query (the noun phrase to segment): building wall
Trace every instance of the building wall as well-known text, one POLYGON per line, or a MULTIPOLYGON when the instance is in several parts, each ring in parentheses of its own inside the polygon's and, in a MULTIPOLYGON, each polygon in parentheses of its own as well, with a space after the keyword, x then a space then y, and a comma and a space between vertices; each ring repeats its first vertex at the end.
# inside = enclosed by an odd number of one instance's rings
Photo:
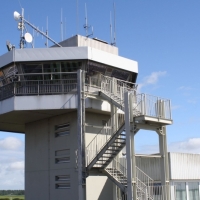
POLYGON ((160 181, 161 175, 160 160, 159 158, 155 158, 141 157, 137 156, 139 157, 136 157, 136 166, 138 167, 149 176, 155 181, 161 182, 160 181))
POLYGON ((195 154, 177 153, 169 153, 170 175, 171 179, 176 180, 176 179, 180 179, 184 180, 189 179, 194 180, 192 179, 200 180, 200 154, 195 154))
MULTIPOLYGON (((37 199, 42 200, 52 200, 65 199, 74 200, 78 199, 78 184, 77 161, 76 151, 78 143, 77 140, 77 114, 76 111, 62 115, 26 124, 25 129, 26 132, 25 137, 25 182, 26 200, 33 200, 37 199), (55 126, 65 124, 70 123, 70 131, 68 135, 57 137, 55 137, 55 126), (57 158, 66 158, 66 157, 70 159, 64 163, 57 164, 57 158), (57 187, 62 182, 70 188, 58 189, 57 187), (63 176, 64 176, 66 180, 57 180, 57 178, 63 176)), ((94 174, 93 176, 89 176, 86 180, 87 200, 102 200, 107 198, 112 199, 113 197, 113 183, 105 176, 98 176, 98 174, 94 174)), ((95 113, 86 113, 86 123, 97 125, 102 125, 102 120, 108 120, 109 116, 95 113)), ((89 127, 89 133, 86 133, 86 145, 99 131, 99 129, 89 127)))
POLYGON ((76 112, 68 114, 26 124, 25 145, 25 181, 26 199, 29 200, 35 199, 48 200, 52 200, 63 199, 69 197, 68 199, 78 199, 78 195, 77 191, 78 187, 78 174, 76 168, 76 156, 75 152, 77 148, 77 131, 76 116, 76 112), (55 137, 55 125, 65 124, 66 122, 70 122, 70 134, 65 136, 59 137, 55 137), (69 184, 69 189, 57 189, 57 183, 69 184), (56 158, 62 158, 67 156, 69 159, 66 163, 62 163, 58 164, 56 158), (64 176, 68 177, 68 181, 56 181, 57 176, 64 176))
MULTIPOLYGON (((103 200, 108 199, 112 200, 113 198, 113 183, 109 180, 107 176, 103 176, 98 173, 91 175, 86 179, 87 199, 88 200, 103 200)), ((86 112, 86 136, 85 138, 86 148, 88 145, 95 137, 101 130, 103 127, 103 123, 109 120, 110 119, 110 115, 97 113, 90 112, 86 112)), ((99 135, 98 140, 99 144, 100 143, 105 140, 105 136, 101 135, 99 135)))

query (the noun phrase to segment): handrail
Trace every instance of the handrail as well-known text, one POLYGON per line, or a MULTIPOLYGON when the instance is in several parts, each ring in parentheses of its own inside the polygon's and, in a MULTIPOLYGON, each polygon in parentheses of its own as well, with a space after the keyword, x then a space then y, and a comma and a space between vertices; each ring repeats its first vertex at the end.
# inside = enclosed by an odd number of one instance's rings
POLYGON ((171 115, 171 103, 169 99, 166 99, 162 98, 147 94, 141 93, 143 94, 137 94, 136 99, 137 102, 135 107, 133 108, 141 113, 141 115, 144 115, 152 117, 156 117, 158 118, 172 120, 171 115))
MULTIPOLYGON (((115 134, 117 130, 111 128, 111 122, 112 118, 111 118, 106 122, 106 126, 103 127, 92 140, 87 146, 86 149, 87 154, 86 165, 88 166, 90 163, 97 155, 100 151, 106 144, 114 134, 115 134)), ((118 124, 120 128, 124 123, 124 116, 121 116, 121 119, 118 119, 118 124)))
MULTIPOLYGON (((117 177, 118 173, 117 175, 116 170, 122 174, 124 178, 128 179, 127 178, 127 170, 126 165, 123 165, 123 163, 118 161, 115 159, 113 159, 111 163, 106 167, 106 170, 110 171, 109 172, 113 174, 114 178, 116 178, 119 182, 120 180, 118 176, 117 177)), ((123 182, 122 184, 124 184, 123 182)))

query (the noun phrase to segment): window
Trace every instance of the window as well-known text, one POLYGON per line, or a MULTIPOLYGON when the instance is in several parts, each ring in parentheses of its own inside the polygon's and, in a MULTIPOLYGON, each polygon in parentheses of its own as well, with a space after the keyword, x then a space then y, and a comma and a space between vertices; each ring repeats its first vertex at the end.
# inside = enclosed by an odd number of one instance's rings
POLYGON ((186 200, 187 199, 186 194, 186 183, 184 182, 177 182, 175 183, 176 187, 176 200, 186 200))
POLYGON ((70 161, 70 150, 68 149, 62 149, 64 150, 59 150, 55 151, 55 163, 58 164, 69 163, 70 161))
POLYGON ((70 134, 70 123, 65 123, 67 124, 57 125, 55 127, 55 137, 57 137, 66 136, 70 134))
POLYGON ((58 189, 70 189, 70 175, 59 175, 55 177, 55 183, 56 181, 55 185, 55 188, 58 189))
POLYGON ((199 198, 199 183, 197 182, 188 182, 189 197, 189 200, 198 200, 199 198))

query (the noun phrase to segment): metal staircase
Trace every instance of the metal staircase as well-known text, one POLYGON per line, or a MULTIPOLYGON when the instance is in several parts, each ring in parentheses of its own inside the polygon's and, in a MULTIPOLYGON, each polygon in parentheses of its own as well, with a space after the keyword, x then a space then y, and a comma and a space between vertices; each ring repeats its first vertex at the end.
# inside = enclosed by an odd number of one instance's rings
MULTIPOLYGON (((104 172, 108 177, 111 180, 124 192, 126 193, 127 185, 127 171, 126 166, 122 165, 126 163, 127 162, 118 162, 115 158, 109 165, 109 166, 104 169, 104 172)), ((137 195, 137 199, 140 200, 146 199, 153 200, 153 193, 152 189, 153 189, 154 180, 150 178, 150 177, 137 167, 136 168, 136 177, 137 195)))
MULTIPOLYGON (((116 131, 113 127, 103 127, 99 133, 93 139, 86 148, 87 157, 86 160, 86 164, 87 172, 93 168, 101 169, 125 194, 127 189, 127 171, 126 166, 116 160, 115 158, 119 153, 126 145, 125 123, 124 118, 118 121, 118 127, 116 131)), ((100 77, 90 77, 89 87, 93 87, 93 91, 97 91, 99 96, 111 104, 116 106, 120 110, 124 111, 124 93, 128 91, 132 93, 134 97, 133 105, 132 106, 133 111, 133 115, 136 119, 136 117, 142 118, 143 121, 148 120, 152 118, 158 121, 162 120, 162 123, 168 123, 171 119, 170 105, 170 101, 148 95, 140 94, 136 96, 136 88, 134 84, 131 88, 129 83, 123 82, 114 78, 106 77, 100 74, 100 77), (147 116, 149 118, 144 118, 147 116)), ((136 176, 137 198, 139 200, 154 200, 153 193, 154 188, 152 179, 138 168, 136 166, 136 176)), ((107 124, 111 124, 112 118, 111 118, 107 124)))

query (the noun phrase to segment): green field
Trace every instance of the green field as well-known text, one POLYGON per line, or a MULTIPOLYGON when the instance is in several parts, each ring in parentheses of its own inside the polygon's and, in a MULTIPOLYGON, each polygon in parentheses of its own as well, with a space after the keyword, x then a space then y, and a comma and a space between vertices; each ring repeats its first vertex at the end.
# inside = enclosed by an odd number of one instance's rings
POLYGON ((4 196, 0 196, 0 200, 14 200, 15 199, 24 200, 24 195, 6 195, 4 196))

